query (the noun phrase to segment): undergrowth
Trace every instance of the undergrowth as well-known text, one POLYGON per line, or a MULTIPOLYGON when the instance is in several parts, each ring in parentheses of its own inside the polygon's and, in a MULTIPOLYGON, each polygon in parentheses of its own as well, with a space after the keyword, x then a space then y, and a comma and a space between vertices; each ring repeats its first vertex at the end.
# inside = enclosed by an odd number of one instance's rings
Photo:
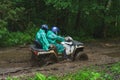
MULTIPOLYGON (((26 79, 24 80, 118 80, 119 78, 120 77, 115 77, 117 73, 117 76, 120 75, 120 65, 119 67, 120 63, 120 62, 117 63, 113 64, 108 68, 106 65, 106 70, 100 70, 102 71, 97 70, 98 68, 94 66, 87 68, 85 68, 74 73, 70 73, 63 76, 57 76, 53 75, 49 76, 46 76, 40 73, 36 73, 33 77, 29 77, 26 79), (108 70, 111 72, 113 73, 110 73, 110 74, 105 71, 108 70)), ((22 80, 19 78, 14 78, 8 77, 7 80, 22 80)))

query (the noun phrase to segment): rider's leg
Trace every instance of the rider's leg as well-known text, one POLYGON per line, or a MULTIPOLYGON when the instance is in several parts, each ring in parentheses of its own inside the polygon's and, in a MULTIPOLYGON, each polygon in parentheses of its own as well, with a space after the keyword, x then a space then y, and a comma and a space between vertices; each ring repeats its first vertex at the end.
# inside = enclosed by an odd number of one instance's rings
POLYGON ((66 50, 64 48, 63 54, 63 58, 66 59, 68 58, 66 52, 66 50))

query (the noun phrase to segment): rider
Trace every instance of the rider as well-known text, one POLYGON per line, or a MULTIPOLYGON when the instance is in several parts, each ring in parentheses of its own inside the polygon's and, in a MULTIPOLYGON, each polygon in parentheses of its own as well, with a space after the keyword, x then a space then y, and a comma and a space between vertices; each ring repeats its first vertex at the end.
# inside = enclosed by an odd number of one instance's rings
POLYGON ((65 50, 65 48, 63 47, 64 46, 56 42, 59 41, 61 42, 65 40, 63 37, 57 35, 59 31, 59 28, 55 26, 53 26, 52 29, 47 32, 47 38, 49 43, 55 45, 57 49, 58 53, 63 53, 65 59, 66 58, 67 58, 65 50))
POLYGON ((46 37, 46 34, 48 30, 48 25, 46 24, 44 24, 40 26, 40 30, 37 32, 36 36, 36 40, 40 45, 41 43, 42 48, 45 50, 49 50, 50 45, 46 37))

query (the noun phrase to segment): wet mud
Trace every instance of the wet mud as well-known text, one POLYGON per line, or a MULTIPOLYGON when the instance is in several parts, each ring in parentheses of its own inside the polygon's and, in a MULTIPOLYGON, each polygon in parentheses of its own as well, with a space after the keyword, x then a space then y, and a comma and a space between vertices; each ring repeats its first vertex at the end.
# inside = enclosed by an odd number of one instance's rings
POLYGON ((61 75, 61 76, 67 73, 74 72, 80 69, 81 68, 88 66, 95 65, 100 66, 98 65, 107 64, 111 64, 120 61, 120 43, 104 42, 95 42, 93 43, 87 43, 86 42, 84 52, 88 55, 89 59, 86 61, 81 61, 67 62, 61 61, 57 63, 51 65, 39 67, 40 66, 32 66, 31 63, 31 55, 32 53, 30 51, 29 46, 25 47, 20 47, 4 48, 0 48, 0 78, 5 78, 7 76, 19 76, 26 75, 31 76, 35 74, 36 72, 40 72, 46 75, 54 74, 55 75, 61 75))

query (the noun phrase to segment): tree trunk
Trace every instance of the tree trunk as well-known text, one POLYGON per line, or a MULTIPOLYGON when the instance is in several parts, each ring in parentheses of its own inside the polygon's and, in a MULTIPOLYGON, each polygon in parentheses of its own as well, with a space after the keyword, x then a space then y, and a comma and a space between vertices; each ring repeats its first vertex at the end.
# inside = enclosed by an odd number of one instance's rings
MULTIPOLYGON (((106 5, 106 10, 104 11, 106 11, 104 15, 106 17, 109 13, 108 12, 110 9, 112 2, 112 0, 108 0, 107 4, 106 5)), ((107 23, 103 22, 106 24, 104 24, 103 33, 103 37, 106 38, 107 37, 107 33, 108 29, 107 23)), ((105 20, 105 19, 104 18, 104 20, 105 20)))
POLYGON ((79 30, 80 22, 80 10, 79 10, 76 17, 75 29, 78 30, 79 30))

